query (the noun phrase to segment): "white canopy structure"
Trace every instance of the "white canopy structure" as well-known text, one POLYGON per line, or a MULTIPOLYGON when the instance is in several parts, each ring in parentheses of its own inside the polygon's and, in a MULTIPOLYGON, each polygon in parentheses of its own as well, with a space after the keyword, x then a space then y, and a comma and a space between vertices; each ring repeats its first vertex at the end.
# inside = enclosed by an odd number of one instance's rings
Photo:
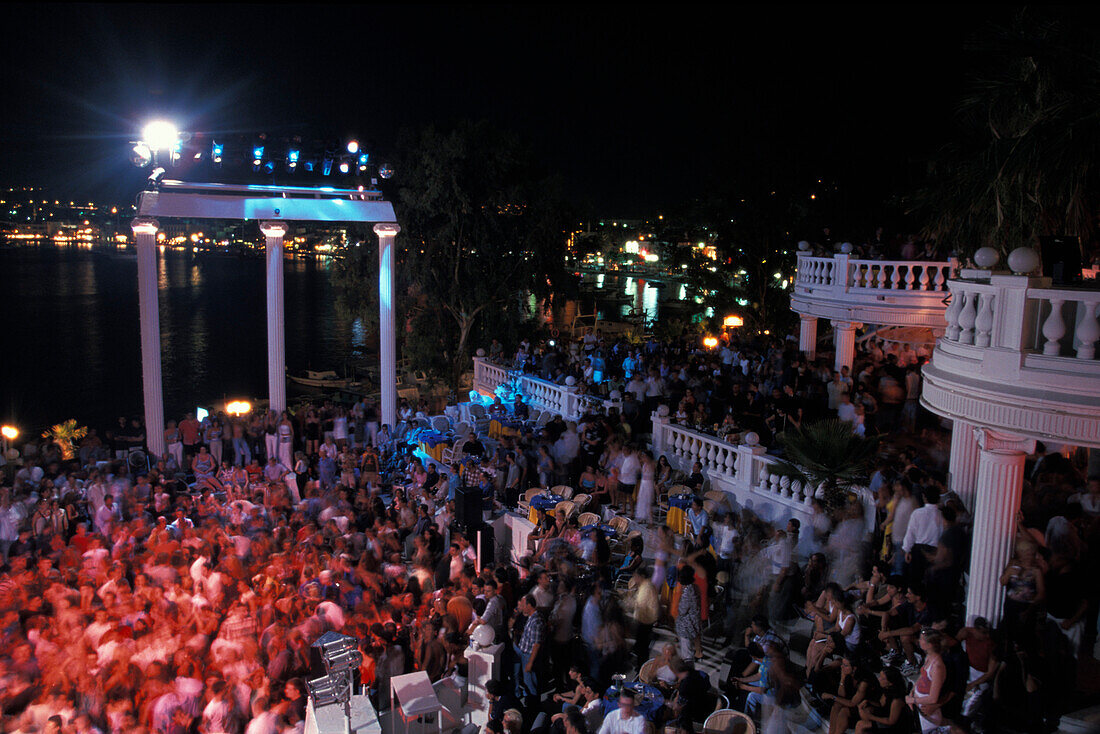
POLYGON ((141 193, 132 226, 137 246, 145 421, 149 450, 158 457, 165 453, 156 255, 159 217, 256 220, 266 239, 266 264, 269 408, 279 412, 286 409, 283 285, 283 239, 288 229, 286 222, 326 222, 371 223, 379 241, 380 366, 382 422, 392 424, 396 414, 396 352, 394 318, 394 241, 399 230, 392 205, 381 197, 380 192, 319 187, 212 184, 164 180, 155 189, 141 193))

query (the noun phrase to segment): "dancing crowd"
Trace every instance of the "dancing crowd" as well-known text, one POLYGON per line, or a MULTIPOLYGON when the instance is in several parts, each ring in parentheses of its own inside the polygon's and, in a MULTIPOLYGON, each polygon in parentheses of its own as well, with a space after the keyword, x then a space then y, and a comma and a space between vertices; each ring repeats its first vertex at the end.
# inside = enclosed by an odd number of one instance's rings
POLYGON ((407 436, 430 411, 405 404, 391 426, 373 403, 309 405, 292 413, 187 416, 164 427, 168 453, 143 463, 144 428, 126 419, 102 439, 91 433, 70 457, 48 441, 26 449, 0 489, 0 707, 4 731, 270 733, 303 731, 312 643, 329 630, 353 636, 365 657, 357 676, 379 710, 388 709, 390 679, 416 669, 466 688, 470 634, 486 625, 505 646, 506 674, 489 685, 489 731, 638 734, 649 729, 698 730, 709 713, 728 704, 774 732, 809 726, 813 708, 831 731, 1040 731, 1071 705, 1077 657, 1090 655, 1096 627, 1096 584, 1100 481, 1086 479, 1079 456, 1043 450, 1028 467, 1016 554, 1001 579, 1007 594, 1003 620, 967 619, 963 603, 972 509, 946 488, 946 434, 917 408, 920 354, 867 347, 849 372, 803 356, 789 342, 724 340, 713 350, 691 339, 633 344, 591 332, 572 345, 524 342, 507 355, 496 341, 487 352, 512 368, 620 396, 622 409, 535 421, 527 404, 495 402, 489 413, 519 428, 495 439, 475 428, 454 437, 451 463, 429 460, 407 436), (778 435, 822 419, 839 418, 860 435, 882 435, 880 459, 868 481, 876 502, 873 523, 860 502, 814 503, 812 515, 773 523, 727 496, 718 501, 702 467, 678 467, 647 450, 651 414, 663 406, 675 421, 732 439, 751 431, 775 449, 778 435), (476 547, 478 520, 457 521, 456 498, 477 486, 494 516, 517 510, 530 487, 563 487, 589 499, 573 513, 540 512, 526 547, 476 547), (694 494, 681 529, 664 521, 670 493, 694 494), (620 676, 637 677, 661 694, 660 703, 622 686, 620 676), (582 524, 580 509, 599 518, 582 524))

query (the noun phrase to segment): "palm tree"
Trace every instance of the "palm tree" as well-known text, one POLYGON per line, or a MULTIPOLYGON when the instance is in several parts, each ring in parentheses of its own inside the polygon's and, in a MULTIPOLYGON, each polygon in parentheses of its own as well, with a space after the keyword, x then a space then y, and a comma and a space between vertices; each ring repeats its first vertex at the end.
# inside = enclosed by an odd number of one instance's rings
POLYGON ((910 211, 923 215, 927 223, 925 234, 967 254, 987 245, 1006 253, 1020 246, 1038 246, 1041 235, 1077 235, 1083 244, 1093 234, 1097 207, 1100 130, 1100 43, 1092 34, 1056 21, 1042 19, 1025 10, 1018 13, 1007 27, 991 27, 971 44, 978 64, 958 109, 959 135, 929 167, 930 183, 909 200, 910 211))
POLYGON ((89 429, 84 426, 78 426, 76 419, 70 419, 62 423, 56 424, 43 433, 41 437, 49 439, 58 445, 62 452, 63 459, 70 460, 76 457, 75 445, 87 435, 89 429))
POLYGON ((819 421, 780 433, 777 438, 784 451, 784 458, 772 466, 771 470, 776 474, 800 481, 805 487, 823 487, 823 501, 829 512, 841 508, 848 501, 848 490, 865 484, 878 454, 878 438, 857 436, 853 431, 851 424, 834 419, 819 421))

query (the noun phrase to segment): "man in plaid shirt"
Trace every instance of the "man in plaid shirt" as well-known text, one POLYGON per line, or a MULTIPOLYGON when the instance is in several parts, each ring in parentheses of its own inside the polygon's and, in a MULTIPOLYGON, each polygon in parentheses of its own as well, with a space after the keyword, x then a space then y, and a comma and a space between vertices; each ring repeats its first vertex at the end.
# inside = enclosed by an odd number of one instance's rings
POLYGON ((547 637, 547 623, 538 612, 535 599, 530 594, 521 599, 517 607, 518 613, 526 618, 520 639, 516 647, 519 663, 516 673, 516 694, 522 701, 526 695, 532 703, 537 703, 540 689, 537 670, 538 655, 547 637))

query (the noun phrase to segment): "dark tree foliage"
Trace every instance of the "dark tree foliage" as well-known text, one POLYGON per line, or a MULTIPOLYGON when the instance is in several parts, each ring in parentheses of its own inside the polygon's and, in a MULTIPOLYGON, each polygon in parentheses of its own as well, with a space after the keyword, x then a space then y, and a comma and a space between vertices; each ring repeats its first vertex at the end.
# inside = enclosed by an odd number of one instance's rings
POLYGON ((1033 11, 1021 11, 1008 26, 990 26, 972 42, 975 67, 958 110, 958 130, 955 138, 930 165, 929 183, 909 200, 911 209, 928 223, 925 233, 966 255, 983 246, 991 246, 1005 253, 1020 246, 1037 246, 1042 234, 1077 234, 1085 244, 1095 233, 1100 153, 1100 41, 1089 29, 1045 19, 1033 11))
POLYGON ((447 132, 431 127, 404 137, 397 169, 400 183, 394 204, 402 231, 397 240, 402 252, 400 267, 408 318, 403 350, 414 368, 423 369, 457 387, 462 372, 468 369, 473 346, 495 337, 508 344, 535 317, 535 307, 547 294, 570 285, 564 271, 566 228, 571 219, 561 202, 557 183, 546 174, 514 135, 503 133, 485 122, 466 122, 447 132))

